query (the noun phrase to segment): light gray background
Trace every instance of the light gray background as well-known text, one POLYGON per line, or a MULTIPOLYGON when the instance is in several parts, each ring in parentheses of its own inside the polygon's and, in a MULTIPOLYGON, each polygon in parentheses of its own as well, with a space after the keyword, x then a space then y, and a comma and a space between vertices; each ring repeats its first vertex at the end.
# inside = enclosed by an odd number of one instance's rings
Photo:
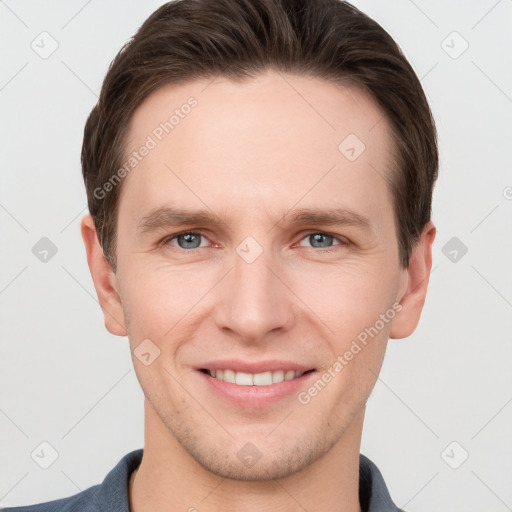
MULTIPOLYGON (((87 208, 79 161, 84 121, 96 101, 106 69, 121 46, 162 2, 110 2, 88 1, 21 2, 0 0, 1 68, 0 80, 1 162, 0 213, 1 228, 0 303, 1 326, 0 387, 0 505, 30 504, 71 495, 99 482, 126 452, 143 446, 143 397, 132 367, 127 338, 114 337, 106 331, 89 272, 78 225, 87 208), (30 47, 42 31, 48 31, 60 46, 45 60, 30 47), (58 453, 58 459, 45 471, 30 456, 46 440, 58 453), (31 251, 40 238, 47 237, 59 248, 57 254, 44 264, 31 251)), ((512 231, 512 121, 512 1, 362 1, 353 3, 376 19, 399 43, 421 80, 432 108, 439 131, 441 166, 434 202, 434 218, 438 231, 434 249, 434 267, 424 313, 417 331, 407 340, 391 340, 382 372, 368 405, 361 450, 381 468, 395 503, 409 511, 512 511, 512 380, 511 376, 512 286, 511 257, 512 231), (468 248, 467 254, 448 255, 452 246, 442 249, 455 236, 468 248), (451 469, 462 461, 466 450, 470 456, 458 469, 451 469), (465 42, 469 48, 455 59, 465 42)))

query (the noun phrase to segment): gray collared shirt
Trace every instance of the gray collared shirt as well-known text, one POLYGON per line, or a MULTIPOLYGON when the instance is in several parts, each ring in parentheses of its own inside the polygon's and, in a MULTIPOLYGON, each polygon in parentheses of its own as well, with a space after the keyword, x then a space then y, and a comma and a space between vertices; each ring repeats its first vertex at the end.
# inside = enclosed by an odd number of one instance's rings
MULTIPOLYGON (((137 449, 124 456, 118 463, 107 475, 102 483, 91 487, 79 493, 69 497, 38 504, 27 506, 3 508, 1 512, 130 512, 128 501, 128 482, 131 474, 139 465, 142 459, 143 449, 137 449)), ((375 464, 361 453, 360 462, 359 497, 362 512, 405 512, 395 506, 392 501, 381 473, 375 464)))

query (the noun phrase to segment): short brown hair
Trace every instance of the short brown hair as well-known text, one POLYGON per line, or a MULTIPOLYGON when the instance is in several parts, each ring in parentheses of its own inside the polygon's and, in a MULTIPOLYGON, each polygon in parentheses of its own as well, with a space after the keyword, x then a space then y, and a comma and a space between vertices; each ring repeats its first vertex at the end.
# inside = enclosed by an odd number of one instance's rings
POLYGON ((338 0, 177 0, 161 6, 143 24, 132 39, 126 43, 112 62, 105 77, 98 102, 88 117, 85 127, 81 159, 89 207, 105 257, 115 271, 118 200, 122 183, 109 188, 108 194, 99 195, 96 191, 109 181, 122 164, 130 120, 136 108, 155 90, 167 84, 180 84, 195 79, 214 77, 220 75, 236 79, 250 77, 269 69, 326 79, 336 83, 356 85, 369 93, 383 110, 392 129, 394 166, 388 183, 392 191, 401 265, 407 268, 412 250, 431 215, 432 193, 438 170, 437 132, 429 106, 418 78, 397 44, 381 26, 349 3, 338 0))

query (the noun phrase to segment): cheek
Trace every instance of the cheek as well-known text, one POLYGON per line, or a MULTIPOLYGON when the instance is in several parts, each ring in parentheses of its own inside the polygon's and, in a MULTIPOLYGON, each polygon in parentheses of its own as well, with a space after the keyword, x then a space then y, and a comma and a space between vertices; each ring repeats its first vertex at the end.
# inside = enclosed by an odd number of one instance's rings
POLYGON ((208 290, 208 281, 203 273, 193 270, 187 270, 167 267, 124 268, 121 278, 125 284, 122 290, 122 298, 123 306, 130 319, 130 331, 134 338, 148 338, 158 340, 170 334, 175 326, 179 326, 181 321, 208 290))
POLYGON ((338 340, 343 344, 355 337, 366 327, 373 325, 392 305, 393 291, 393 284, 389 269, 386 271, 377 265, 357 263, 353 261, 347 261, 340 264, 333 265, 327 264, 316 264, 316 267, 296 268, 293 273, 288 276, 291 287, 302 302, 301 310, 308 316, 315 314, 317 318, 323 322, 328 337, 338 340))
MULTIPOLYGON (((269 289, 267 293, 279 293, 283 300, 288 300, 296 312, 296 327, 302 328, 308 324, 321 333, 322 337, 329 340, 332 347, 340 350, 366 328, 371 326, 392 304, 393 276, 389 268, 383 268, 383 260, 378 254, 362 261, 355 257, 348 257, 340 262, 327 261, 297 260, 288 263, 282 261, 273 266, 280 279, 268 287, 276 286, 276 290, 269 289)), ((196 318, 199 322, 216 307, 220 294, 230 296, 228 284, 221 282, 228 266, 205 261, 192 264, 171 264, 167 262, 147 262, 132 256, 131 261, 119 267, 120 279, 123 283, 122 292, 123 305, 130 318, 130 333, 134 344, 137 340, 148 338, 158 340, 183 338, 183 331, 188 329, 196 318)))

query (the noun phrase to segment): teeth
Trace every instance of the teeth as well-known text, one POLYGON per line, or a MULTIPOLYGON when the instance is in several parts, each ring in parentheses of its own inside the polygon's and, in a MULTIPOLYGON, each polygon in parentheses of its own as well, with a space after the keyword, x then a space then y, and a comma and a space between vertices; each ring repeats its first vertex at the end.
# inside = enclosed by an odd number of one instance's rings
POLYGON ((278 383, 284 381, 284 371, 280 370, 273 372, 272 377, 272 379, 273 383, 278 383))
POLYGON ((266 372, 253 375, 253 384, 259 386, 263 386, 272 384, 272 374, 271 370, 266 372))
POLYGON ((235 383, 238 385, 253 385, 253 375, 248 373, 238 372, 237 372, 235 376, 235 383))
POLYGON ((236 373, 232 370, 227 369, 223 371, 223 379, 225 382, 232 383, 236 383, 235 374, 236 373))
POLYGON ((249 386, 253 385, 258 386, 266 386, 282 382, 286 380, 290 380, 302 376, 305 372, 290 370, 284 371, 286 370, 269 371, 256 374, 252 374, 243 372, 239 372, 229 369, 222 370, 208 370, 209 375, 223 381, 243 386, 249 386))

